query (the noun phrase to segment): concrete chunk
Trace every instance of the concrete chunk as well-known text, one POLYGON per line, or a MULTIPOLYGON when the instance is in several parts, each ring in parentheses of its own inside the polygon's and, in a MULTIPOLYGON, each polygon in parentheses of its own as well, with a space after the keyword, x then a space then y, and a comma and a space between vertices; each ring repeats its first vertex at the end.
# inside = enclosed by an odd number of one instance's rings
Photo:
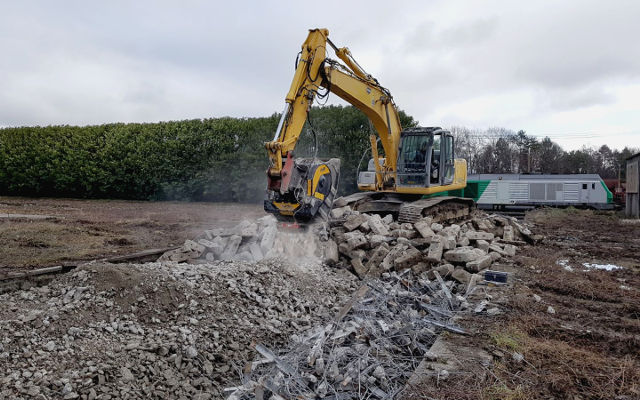
POLYGON ((386 225, 390 224, 394 221, 393 219, 393 215, 391 214, 387 214, 386 216, 382 218, 382 220, 386 225))
POLYGON ((365 266, 361 258, 355 258, 351 259, 351 264, 355 272, 359 278, 363 279, 367 274, 368 269, 365 266))
POLYGON ((235 235, 240 236, 246 238, 256 236, 258 231, 258 227, 256 223, 244 220, 242 221, 231 230, 235 235))
POLYGON ((226 247, 221 255, 221 260, 229 260, 233 258, 237 251, 242 241, 242 237, 237 235, 232 235, 229 239, 226 247))
POLYGON ((333 205, 333 207, 338 208, 344 207, 348 205, 347 200, 342 196, 334 200, 333 205))
POLYGON ((383 271, 387 271, 394 267, 394 263, 395 259, 399 257, 408 247, 406 245, 398 244, 390 250, 381 263, 381 267, 383 271))
POLYGON ((427 263, 423 262, 419 262, 410 267, 415 274, 420 274, 423 272, 428 270, 429 269, 429 265, 427 263))
POLYGON ((447 236, 448 237, 444 237, 442 241, 444 249, 447 250, 455 249, 457 244, 455 237, 447 236))
POLYGON ((413 229, 404 229, 400 228, 402 229, 398 229, 391 232, 391 235, 396 237, 401 238, 411 239, 417 236, 417 232, 412 228, 413 229))
POLYGON ((444 278, 450 275, 454 272, 454 266, 451 264, 444 264, 433 268, 427 272, 427 277, 430 279, 436 279, 436 277, 434 271, 438 273, 442 278, 444 278))
POLYGON ((489 255, 484 255, 484 256, 475 260, 466 263, 465 267, 468 271, 475 272, 473 273, 478 272, 491 266, 492 260, 491 256, 489 255))
POLYGON ((189 251, 204 252, 205 248, 206 247, 194 241, 190 240, 186 240, 183 246, 184 251, 189 251))
POLYGON ((259 261, 263 259, 263 254, 261 248, 259 244, 255 242, 251 242, 253 243, 249 244, 249 249, 251 254, 255 261, 259 261))
POLYGON ((427 254, 426 260, 430 262, 437 263, 438 261, 439 263, 442 258, 442 256, 444 248, 443 243, 439 241, 435 241, 433 242, 432 242, 428 249, 427 254))
POLYGON ((263 254, 267 254, 273 247, 275 239, 277 232, 277 227, 274 225, 270 225, 265 227, 262 233, 262 238, 260 242, 260 246, 263 254))
POLYGON ((372 233, 383 236, 388 236, 389 234, 388 224, 377 214, 369 215, 368 223, 372 233))
POLYGON ((469 246, 470 242, 469 238, 464 235, 460 235, 457 240, 457 245, 461 247, 468 246, 469 246))
POLYGON ((455 280, 466 285, 470 282, 472 274, 471 274, 464 269, 459 267, 453 271, 453 272, 451 276, 455 280))
POLYGON ((431 228, 431 218, 425 218, 415 223, 414 226, 415 230, 424 238, 430 239, 431 238, 435 235, 435 233, 431 228))
POLYGON ((441 231, 442 229, 443 231, 443 225, 442 225, 438 223, 432 223, 431 225, 431 229, 436 233, 441 231))
POLYGON ((402 253, 399 257, 394 260, 394 265, 397 270, 401 270, 407 268, 415 264, 422 257, 422 253, 418 250, 410 246, 407 250, 402 253))
POLYGON ((376 248, 371 255, 369 260, 366 265, 366 268, 372 276, 381 273, 381 265, 383 261, 390 251, 388 245, 384 243, 376 248))
POLYGON ((344 228, 348 231, 352 231, 356 229, 362 224, 367 221, 367 219, 366 215, 362 214, 353 214, 348 217, 343 225, 344 228))
POLYGON ((350 207, 348 206, 344 206, 346 207, 333 208, 330 214, 332 218, 338 219, 342 218, 347 212, 351 211, 350 207))
POLYGON ((346 244, 349 251, 362 247, 368 243, 366 237, 362 232, 358 231, 353 231, 345 233, 346 244))
POLYGON ((389 237, 376 234, 372 234, 374 235, 368 235, 367 238, 369 242, 369 246, 372 248, 377 248, 380 244, 389 242, 393 239, 389 237))
POLYGON ((467 231, 466 234, 467 238, 471 240, 483 240, 490 241, 494 239, 494 234, 489 232, 475 231, 467 231))
POLYGON ((219 236, 211 240, 201 239, 197 242, 203 245, 212 252, 215 257, 219 257, 223 252, 226 245, 227 240, 223 239, 223 238, 219 236))
POLYGON ((324 258, 325 262, 329 265, 334 265, 338 263, 339 259, 338 246, 335 241, 330 240, 325 243, 324 248, 324 258))
POLYGON ((477 248, 486 252, 488 252, 490 244, 490 243, 485 240, 484 240, 481 239, 476 241, 476 246, 477 248))
POLYGON ((503 231, 503 239, 506 240, 513 241, 515 238, 514 234, 514 230, 512 226, 510 225, 505 225, 503 231))
POLYGON ((507 255, 512 257, 515 256, 516 252, 516 245, 506 244, 504 246, 504 251, 507 255))
POLYGON ((444 253, 444 258, 448 261, 458 263, 465 263, 477 260, 479 258, 486 254, 481 250, 469 247, 460 247, 455 249, 448 251, 444 253))

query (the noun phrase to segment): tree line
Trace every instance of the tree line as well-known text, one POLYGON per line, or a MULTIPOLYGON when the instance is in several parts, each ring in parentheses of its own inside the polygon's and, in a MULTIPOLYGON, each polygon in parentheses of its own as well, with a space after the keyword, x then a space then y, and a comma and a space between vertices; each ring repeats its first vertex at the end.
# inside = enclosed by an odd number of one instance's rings
MULTIPOLYGON (((229 117, 152 123, 119 123, 80 127, 74 126, 18 127, 0 129, 0 195, 167 200, 258 202, 264 198, 268 163, 264 142, 271 140, 280 118, 278 113, 268 117, 254 118, 233 118, 229 117)), ((603 178, 616 177, 624 159, 638 150, 627 147, 620 151, 604 146, 596 150, 588 148, 567 152, 548 138, 539 140, 523 131, 516 132, 500 128, 479 131, 455 126, 452 130, 456 141, 456 156, 467 159, 470 173, 599 173, 603 178)), ((367 168, 370 152, 369 135, 375 131, 366 116, 353 106, 328 106, 312 109, 295 151, 297 157, 341 158, 340 194, 348 194, 357 191, 357 171, 367 168)), ((416 126, 418 121, 400 110, 399 115, 403 128, 416 126)))
MULTIPOLYGON (((55 197, 258 202, 264 198, 265 194, 268 159, 263 143, 273 138, 280 116, 275 114, 268 117, 254 118, 233 118, 229 117, 152 123, 119 123, 80 127, 74 126, 18 127, 0 129, 0 195, 44 196, 55 197)), ((350 193, 357 190, 356 173, 361 156, 368 147, 371 130, 367 117, 354 107, 330 106, 312 109, 296 149, 296 156, 338 157, 342 160, 340 193, 350 193)), ((415 125, 414 119, 400 111, 401 121, 406 127, 415 125)), ((365 169, 368 158, 363 161, 365 169)))
POLYGON ((580 174, 591 173, 598 174, 603 178, 625 178, 626 169, 625 160, 632 155, 639 152, 640 148, 625 147, 621 150, 613 149, 606 145, 602 145, 598 148, 583 147, 577 150, 566 151, 548 137, 541 139, 528 134, 524 130, 515 131, 502 128, 491 128, 483 130, 455 126, 450 129, 455 138, 456 157, 467 159, 469 173, 530 173, 553 174, 580 174))

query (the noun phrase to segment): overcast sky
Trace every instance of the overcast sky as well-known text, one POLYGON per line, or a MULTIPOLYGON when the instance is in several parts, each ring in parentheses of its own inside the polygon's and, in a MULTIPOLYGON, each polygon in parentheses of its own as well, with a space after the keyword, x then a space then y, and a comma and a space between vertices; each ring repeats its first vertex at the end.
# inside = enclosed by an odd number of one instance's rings
MULTIPOLYGON (((96 2, 86 1, 1 1, 0 6, 0 126, 67 124, 81 125, 114 122, 146 122, 227 116, 265 116, 281 110, 292 77, 295 57, 310 27, 327 27, 335 44, 348 47, 362 66, 392 92, 398 106, 427 126, 505 127, 542 137, 547 135, 567 149, 608 144, 614 148, 640 145, 640 1, 371 1, 286 2, 282 1, 114 1, 96 2)), ((335 95, 329 103, 341 104, 335 95)))

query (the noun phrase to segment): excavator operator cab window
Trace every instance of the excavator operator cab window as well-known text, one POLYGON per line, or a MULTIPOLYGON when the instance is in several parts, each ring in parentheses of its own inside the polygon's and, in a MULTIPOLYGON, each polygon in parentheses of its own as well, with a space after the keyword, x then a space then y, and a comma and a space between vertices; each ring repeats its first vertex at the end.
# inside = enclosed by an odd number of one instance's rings
POLYGON ((440 172, 441 150, 441 135, 439 134, 434 135, 430 166, 430 185, 436 185, 440 184, 440 172))
POLYGON ((431 138, 429 135, 405 135, 402 139, 402 143, 401 152, 399 157, 398 170, 398 174, 399 184, 403 186, 419 186, 424 187, 426 183, 425 179, 431 138))
POLYGON ((449 134, 447 134, 443 136, 444 138, 444 142, 442 156, 443 170, 443 184, 450 184, 453 182, 454 174, 454 148, 453 137, 449 134))

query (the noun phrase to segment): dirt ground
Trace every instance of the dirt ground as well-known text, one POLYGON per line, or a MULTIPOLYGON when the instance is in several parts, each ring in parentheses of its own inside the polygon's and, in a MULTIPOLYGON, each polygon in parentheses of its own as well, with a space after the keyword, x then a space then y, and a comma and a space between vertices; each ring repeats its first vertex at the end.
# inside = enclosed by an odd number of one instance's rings
POLYGON ((468 345, 469 339, 493 356, 493 366, 467 365, 458 379, 426 388, 422 395, 437 399, 619 399, 640 399, 640 224, 623 224, 616 214, 568 209, 538 211, 528 214, 526 219, 534 224, 534 231, 545 236, 543 242, 535 246, 527 246, 516 256, 513 268, 513 284, 504 288, 493 300, 503 305, 505 313, 495 316, 480 315, 467 317, 463 325, 475 333, 473 337, 452 337, 450 341, 468 345), (604 265, 612 264, 623 268, 610 271, 586 268, 583 263, 604 265))
MULTIPOLYGON (((450 339, 485 350, 493 359, 493 365, 466 365, 466 374, 451 374, 454 378, 426 388, 419 398, 446 399, 573 399, 640 399, 640 224, 624 224, 618 214, 568 209, 535 211, 527 215, 533 231, 546 237, 536 246, 522 246, 508 269, 512 283, 495 292, 492 302, 500 305, 503 312, 497 315, 469 315, 460 322, 473 335, 469 336, 452 335, 450 339), (584 263, 621 266, 611 271, 588 268, 584 263)), ((0 213, 55 215, 62 219, 38 220, 0 219, 0 269, 55 265, 66 260, 88 259, 180 244, 210 226, 230 226, 245 218, 251 219, 264 214, 259 205, 188 203, 161 203, 48 199, 31 199, 0 197, 0 213)))
POLYGON ((14 197, 0 197, 0 214, 45 215, 56 217, 48 219, 0 218, 0 273, 9 270, 57 265, 66 261, 88 260, 112 256, 129 254, 144 250, 181 245, 186 238, 192 238, 211 226, 222 227, 232 226, 243 219, 251 219, 264 215, 261 205, 254 204, 120 201, 116 200, 38 199, 14 197))

